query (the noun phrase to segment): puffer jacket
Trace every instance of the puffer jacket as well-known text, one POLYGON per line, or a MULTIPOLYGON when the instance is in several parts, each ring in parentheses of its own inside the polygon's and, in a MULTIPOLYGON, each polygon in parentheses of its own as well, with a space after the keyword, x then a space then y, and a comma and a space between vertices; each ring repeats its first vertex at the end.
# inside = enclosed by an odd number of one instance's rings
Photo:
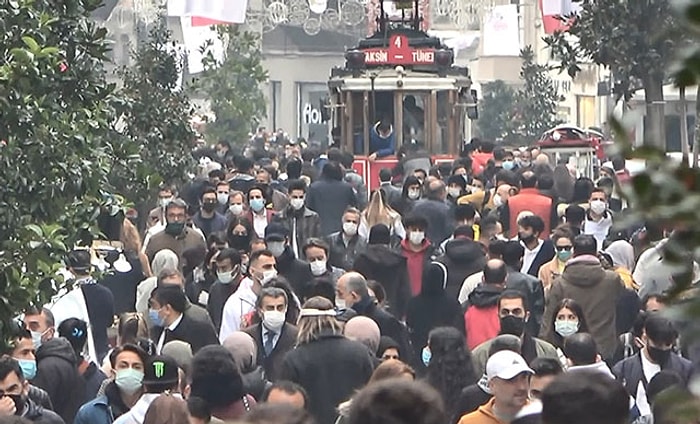
POLYGON ((481 245, 473 240, 459 238, 448 241, 445 245, 445 253, 437 260, 446 266, 448 271, 448 278, 445 290, 451 298, 457 299, 461 287, 465 279, 469 276, 483 270, 487 258, 481 245))
POLYGON ((387 310, 400 320, 405 316, 407 306, 411 296, 411 291, 406 258, 385 245, 369 245, 365 252, 361 253, 356 259, 352 269, 362 274, 368 280, 375 280, 382 285, 386 293, 387 310))

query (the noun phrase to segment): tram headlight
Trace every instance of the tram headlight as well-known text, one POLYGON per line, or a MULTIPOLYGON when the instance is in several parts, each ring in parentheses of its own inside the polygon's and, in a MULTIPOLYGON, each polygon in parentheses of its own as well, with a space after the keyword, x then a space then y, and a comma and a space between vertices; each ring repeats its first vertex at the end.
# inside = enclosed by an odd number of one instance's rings
POLYGON ((352 69, 360 69, 364 68, 365 64, 364 56, 364 52, 357 50, 351 50, 345 53, 346 64, 347 68, 352 69))

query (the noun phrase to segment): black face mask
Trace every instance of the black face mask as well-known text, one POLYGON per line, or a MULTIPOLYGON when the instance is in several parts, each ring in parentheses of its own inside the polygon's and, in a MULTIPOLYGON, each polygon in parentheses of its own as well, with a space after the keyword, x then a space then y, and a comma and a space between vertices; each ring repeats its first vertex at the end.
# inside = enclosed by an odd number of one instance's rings
POLYGON ((532 234, 525 234, 519 233, 518 236, 519 240, 527 244, 532 242, 535 238, 536 237, 532 234))
POLYGON ((664 366, 667 362, 669 358, 671 353, 671 349, 665 349, 667 350, 657 348, 649 345, 647 345, 647 351, 650 357, 657 365, 664 366))
POLYGON ((248 250, 250 242, 250 236, 248 235, 231 234, 229 237, 229 247, 239 250, 248 250))
POLYGON ((521 317, 517 317, 513 315, 510 315, 500 318, 500 334, 507 334, 514 335, 519 337, 523 335, 525 326, 525 319, 521 317))
POLYGON ((26 400, 23 395, 6 394, 4 395, 12 399, 15 404, 16 410, 15 415, 21 415, 24 411, 26 400))
POLYGON ((215 201, 213 202, 207 202, 202 204, 202 209, 207 212, 211 212, 215 210, 217 206, 217 202, 215 201))

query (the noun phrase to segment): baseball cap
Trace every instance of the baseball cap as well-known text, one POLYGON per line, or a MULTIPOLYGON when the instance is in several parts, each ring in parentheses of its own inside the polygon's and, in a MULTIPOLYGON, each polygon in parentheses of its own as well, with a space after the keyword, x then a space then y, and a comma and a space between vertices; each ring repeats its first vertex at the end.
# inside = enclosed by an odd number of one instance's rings
POLYGON ((525 372, 530 374, 534 374, 534 372, 528 365, 522 356, 512 351, 506 351, 508 350, 498 352, 489 357, 486 366, 486 373, 489 381, 496 377, 504 380, 508 380, 512 379, 520 374, 525 372))
POLYGON ((265 229, 265 238, 264 236, 265 241, 284 241, 288 235, 288 230, 284 225, 277 223, 270 223, 265 229))
POLYGON ((146 365, 144 373, 144 384, 150 385, 161 384, 173 384, 179 381, 178 365, 175 359, 167 355, 154 355, 149 358, 146 365))

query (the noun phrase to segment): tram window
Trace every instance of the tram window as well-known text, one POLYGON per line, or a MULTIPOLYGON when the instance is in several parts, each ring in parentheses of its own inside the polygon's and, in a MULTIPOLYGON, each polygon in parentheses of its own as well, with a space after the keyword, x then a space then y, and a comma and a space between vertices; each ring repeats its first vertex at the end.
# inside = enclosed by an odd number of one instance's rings
POLYGON ((403 140, 404 144, 425 144, 425 105, 424 96, 409 94, 403 97, 403 140))
POLYGON ((449 118, 450 114, 449 111, 451 106, 449 102, 448 92, 442 91, 437 93, 437 103, 436 107, 437 129, 436 139, 434 145, 434 149, 439 149, 436 153, 446 154, 450 152, 450 144, 457 142, 454 140, 450 140, 449 133, 449 118))

